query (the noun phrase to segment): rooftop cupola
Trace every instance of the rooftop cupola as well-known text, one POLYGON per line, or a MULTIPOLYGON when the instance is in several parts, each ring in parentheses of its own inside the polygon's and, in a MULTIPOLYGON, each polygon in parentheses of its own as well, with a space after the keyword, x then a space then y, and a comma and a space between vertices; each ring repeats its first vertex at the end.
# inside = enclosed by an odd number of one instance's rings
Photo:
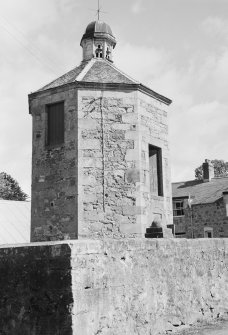
POLYGON ((94 58, 106 59, 112 62, 112 53, 114 48, 116 44, 116 40, 109 25, 103 22, 98 20, 99 21, 94 21, 90 23, 87 27, 80 44, 83 49, 83 62, 94 58))

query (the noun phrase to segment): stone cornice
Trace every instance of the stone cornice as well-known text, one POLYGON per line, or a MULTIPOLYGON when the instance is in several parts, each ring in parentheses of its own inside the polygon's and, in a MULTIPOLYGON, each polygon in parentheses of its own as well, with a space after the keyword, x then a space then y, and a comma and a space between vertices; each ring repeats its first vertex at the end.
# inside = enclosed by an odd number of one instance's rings
POLYGON ((173 102, 170 99, 152 90, 146 86, 142 84, 138 83, 129 84, 123 83, 111 83, 89 82, 77 81, 71 83, 62 85, 54 88, 50 88, 46 90, 34 92, 34 93, 29 94, 28 99, 29 97, 29 102, 33 100, 35 98, 42 95, 47 93, 48 92, 59 92, 64 90, 64 91, 68 88, 86 89, 99 90, 109 90, 120 91, 118 90, 127 91, 139 91, 152 97, 158 100, 167 105, 169 105, 173 102))

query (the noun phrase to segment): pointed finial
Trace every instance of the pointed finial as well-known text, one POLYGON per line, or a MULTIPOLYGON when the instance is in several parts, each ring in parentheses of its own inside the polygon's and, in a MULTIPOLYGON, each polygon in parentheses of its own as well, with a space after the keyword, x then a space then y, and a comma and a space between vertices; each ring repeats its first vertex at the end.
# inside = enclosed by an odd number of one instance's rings
POLYGON ((100 5, 100 0, 98 0, 98 11, 97 9, 98 22, 100 19, 101 8, 100 5))

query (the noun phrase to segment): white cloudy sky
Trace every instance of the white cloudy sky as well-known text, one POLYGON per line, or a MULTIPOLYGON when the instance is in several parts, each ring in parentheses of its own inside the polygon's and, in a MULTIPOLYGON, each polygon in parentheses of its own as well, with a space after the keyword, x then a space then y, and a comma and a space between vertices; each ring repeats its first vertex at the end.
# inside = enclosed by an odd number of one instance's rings
MULTIPOLYGON (((194 168, 201 164, 205 158, 228 160, 228 84, 228 0, 101 0, 103 8, 107 13, 102 14, 102 19, 110 24, 118 42, 114 57, 115 64, 130 75, 173 100, 170 110, 170 132, 172 180, 177 181, 194 178, 194 168)), ((80 63, 81 55, 80 40, 87 24, 95 19, 95 13, 91 10, 97 8, 97 0, 0 0, 0 94, 1 102, 0 115, 0 171, 4 171, 12 175, 26 192, 30 194, 31 172, 31 117, 28 113, 27 95, 80 63)))

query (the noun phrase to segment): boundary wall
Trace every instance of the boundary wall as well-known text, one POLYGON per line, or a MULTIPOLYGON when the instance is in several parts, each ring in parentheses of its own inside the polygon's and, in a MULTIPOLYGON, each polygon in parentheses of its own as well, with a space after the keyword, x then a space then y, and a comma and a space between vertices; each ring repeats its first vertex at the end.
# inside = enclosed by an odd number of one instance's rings
POLYGON ((26 245, 4 246, 0 247, 0 335, 99 335, 146 335, 169 334, 200 321, 209 321, 226 317, 228 313, 228 239, 203 239, 197 240, 175 239, 135 239, 113 240, 88 240, 36 243, 26 245))

